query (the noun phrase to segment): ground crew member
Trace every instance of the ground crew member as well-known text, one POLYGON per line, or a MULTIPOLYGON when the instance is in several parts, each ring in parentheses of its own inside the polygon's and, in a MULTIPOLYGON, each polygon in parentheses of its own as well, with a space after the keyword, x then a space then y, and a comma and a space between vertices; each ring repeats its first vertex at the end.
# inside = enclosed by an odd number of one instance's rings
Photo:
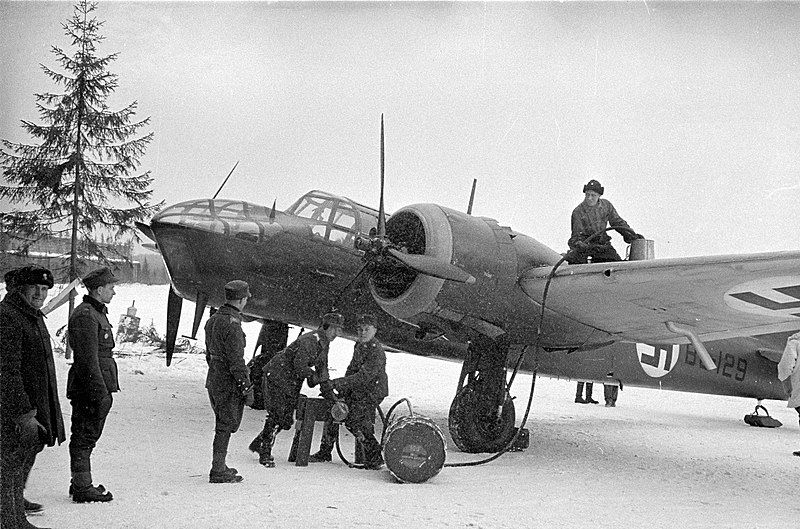
POLYGON ((275 467, 272 451, 277 433, 282 429, 289 430, 293 424, 293 418, 303 381, 307 381, 309 387, 315 387, 318 383, 324 397, 333 399, 333 392, 329 382, 328 361, 329 346, 339 333, 344 323, 343 315, 336 313, 328 313, 323 316, 320 328, 313 332, 304 334, 273 357, 264 369, 265 377, 264 385, 265 407, 267 412, 263 431, 250 443, 250 450, 256 449, 259 453, 259 463, 267 467, 275 467))
POLYGON ((621 218, 610 201, 600 198, 605 190, 597 180, 591 180, 582 188, 585 195, 583 202, 574 209, 571 216, 571 236, 568 241, 570 250, 566 255, 567 262, 571 264, 587 263, 590 258, 593 263, 620 261, 621 257, 611 244, 611 238, 605 230, 609 225, 621 234, 626 243, 630 243, 634 240, 645 238, 632 230, 626 221, 621 218))
POLYGON ((244 360, 245 336, 241 326, 241 312, 251 295, 248 284, 244 281, 234 280, 224 286, 226 303, 210 317, 205 326, 206 344, 206 359, 209 366, 206 383, 211 406, 215 415, 215 434, 213 444, 212 465, 209 476, 210 483, 233 483, 242 481, 243 477, 238 474, 237 470, 226 466, 226 457, 231 434, 237 431, 241 423, 244 405, 252 403, 253 391, 249 376, 249 371, 244 360))
MULTIPOLYGON (((786 345, 782 356, 777 366, 778 374, 778 379, 783 382, 785 388, 788 396, 787 406, 796 410, 800 416, 800 331, 788 337, 786 345)), ((800 456, 800 450, 792 452, 794 456, 800 456)))
MULTIPOLYGON (((386 356, 382 345, 375 337, 377 330, 377 319, 371 314, 365 314, 358 317, 357 338, 352 358, 343 377, 332 380, 332 386, 339 396, 348 405, 348 414, 344 424, 357 439, 357 452, 360 446, 363 450, 364 468, 371 469, 379 469, 383 463, 380 445, 374 435, 376 408, 388 394, 388 378, 386 372, 386 356)), ((312 462, 331 461, 331 453, 338 430, 338 425, 332 421, 327 423, 319 450, 308 459, 312 462)))
POLYGON ((113 329, 108 319, 106 305, 115 296, 115 284, 118 280, 107 266, 90 271, 81 279, 88 292, 70 316, 68 324, 68 339, 74 355, 74 361, 69 371, 67 382, 67 395, 72 408, 70 446, 71 492, 74 502, 107 502, 114 498, 102 485, 93 486, 90 460, 92 452, 103 431, 104 425, 113 403, 112 393, 119 390, 117 366, 112 356, 114 345, 113 329))
POLYGON ((49 333, 40 310, 46 300, 48 291, 54 285, 51 271, 37 266, 27 266, 4 275, 8 292, 0 304, 0 406, 2 413, 0 440, 2 447, 2 468, 0 474, 0 526, 12 528, 35 528, 26 520, 26 513, 41 512, 42 505, 24 500, 23 490, 36 456, 46 446, 52 446, 65 440, 64 426, 58 396, 56 375, 49 333))

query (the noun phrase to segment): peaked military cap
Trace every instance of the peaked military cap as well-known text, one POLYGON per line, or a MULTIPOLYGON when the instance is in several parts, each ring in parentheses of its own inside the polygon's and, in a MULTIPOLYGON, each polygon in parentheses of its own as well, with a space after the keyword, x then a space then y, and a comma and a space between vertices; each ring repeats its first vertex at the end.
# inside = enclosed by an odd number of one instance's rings
POLYGON ((244 298, 248 298, 252 296, 249 290, 249 286, 247 282, 240 280, 234 280, 225 284, 224 288, 225 292, 225 298, 228 300, 236 300, 244 298))
POLYGON ((49 288, 53 288, 54 282, 52 271, 42 267, 34 265, 30 265, 21 268, 15 271, 13 270, 5 274, 4 278, 8 284, 10 278, 11 284, 8 286, 35 285, 44 285, 49 288))
POLYGON ((603 195, 604 189, 600 182, 596 180, 592 179, 583 187, 583 192, 592 191, 596 192, 600 195, 603 195))
POLYGON ((357 320, 357 325, 370 325, 377 328, 377 318, 372 314, 366 313, 360 315, 357 320))
POLYGON ((344 318, 341 314, 334 312, 330 312, 332 313, 327 313, 323 316, 322 321, 322 325, 335 325, 341 327, 344 325, 344 318))
POLYGON ((119 281, 113 274, 110 268, 106 267, 102 267, 91 271, 84 276, 82 280, 87 289, 92 290, 111 283, 115 283, 119 281))

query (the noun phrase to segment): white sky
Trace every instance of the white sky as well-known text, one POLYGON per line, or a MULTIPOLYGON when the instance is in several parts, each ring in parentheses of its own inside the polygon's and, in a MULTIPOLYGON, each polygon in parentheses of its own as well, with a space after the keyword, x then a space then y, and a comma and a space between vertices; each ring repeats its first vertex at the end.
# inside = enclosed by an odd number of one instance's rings
MULTIPOLYGON (((178 201, 213 195, 237 159, 241 162, 220 196, 286 208, 307 190, 319 188, 378 206, 380 114, 386 114, 386 199, 389 212, 411 203, 433 202, 465 211, 473 178, 479 178, 474 214, 492 217, 560 251, 565 251, 571 210, 582 200, 581 186, 590 178, 599 178, 621 215, 639 232, 654 240, 657 257, 800 249, 800 3, 594 3, 226 3, 100 2, 96 18, 106 21, 100 54, 121 53, 109 70, 119 75, 119 87, 110 102, 115 109, 137 99, 140 119, 149 116, 156 136, 140 166, 154 175, 154 200, 178 201)), ((57 66, 49 46, 70 47, 60 25, 72 14, 72 2, 0 2, 0 138, 28 142, 19 120, 38 120, 33 93, 58 90, 37 65, 57 66)))

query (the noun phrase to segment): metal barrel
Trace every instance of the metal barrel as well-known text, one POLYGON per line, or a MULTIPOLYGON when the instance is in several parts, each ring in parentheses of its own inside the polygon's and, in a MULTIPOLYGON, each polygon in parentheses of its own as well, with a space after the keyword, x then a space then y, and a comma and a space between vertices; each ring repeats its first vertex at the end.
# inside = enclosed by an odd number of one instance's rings
POLYGON ((384 460, 389 470, 395 478, 402 482, 419 483, 424 482, 438 474, 444 465, 446 454, 446 445, 443 433, 433 420, 423 416, 402 416, 390 424, 385 433, 383 451, 384 460))
POLYGON ((649 239, 636 239, 631 242, 629 252, 628 260, 632 261, 635 260, 650 260, 655 258, 654 251, 654 241, 649 239))

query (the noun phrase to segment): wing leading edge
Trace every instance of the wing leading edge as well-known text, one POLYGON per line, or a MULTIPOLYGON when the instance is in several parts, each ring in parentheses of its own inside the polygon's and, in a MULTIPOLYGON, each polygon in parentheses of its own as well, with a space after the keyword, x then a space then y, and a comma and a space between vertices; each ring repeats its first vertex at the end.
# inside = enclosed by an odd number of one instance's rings
MULTIPOLYGON (((562 266, 553 278, 548 291, 547 307, 557 312, 625 340, 650 343, 686 343, 686 336, 674 332, 675 325, 692 329, 701 340, 711 340, 796 330, 800 330, 800 252, 775 252, 771 253, 649 260, 562 266)), ((520 279, 520 287, 534 301, 541 303, 545 284, 551 268, 541 267, 525 272, 520 279)))

